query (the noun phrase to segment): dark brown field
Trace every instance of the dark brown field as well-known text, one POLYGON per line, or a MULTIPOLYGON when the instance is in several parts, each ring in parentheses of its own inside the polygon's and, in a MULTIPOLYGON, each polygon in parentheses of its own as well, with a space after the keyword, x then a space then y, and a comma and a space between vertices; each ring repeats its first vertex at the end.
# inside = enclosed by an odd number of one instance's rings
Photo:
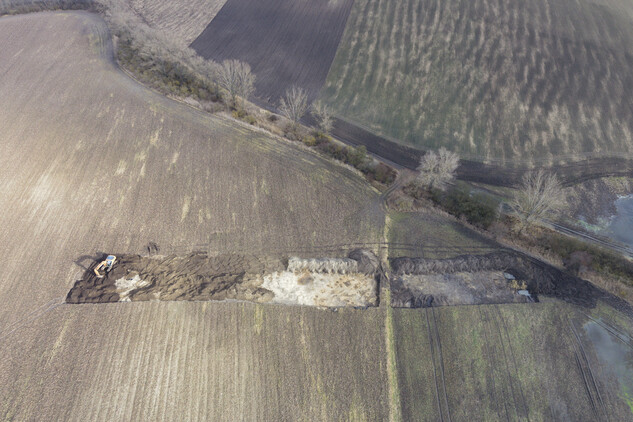
POLYGON ((307 90, 310 99, 314 98, 324 83, 344 29, 353 1, 349 0, 332 1, 328 0, 295 1, 291 0, 229 0, 206 28, 191 45, 203 57, 219 61, 227 59, 238 59, 249 63, 257 78, 255 95, 270 104, 276 105, 288 86, 297 85, 307 90))

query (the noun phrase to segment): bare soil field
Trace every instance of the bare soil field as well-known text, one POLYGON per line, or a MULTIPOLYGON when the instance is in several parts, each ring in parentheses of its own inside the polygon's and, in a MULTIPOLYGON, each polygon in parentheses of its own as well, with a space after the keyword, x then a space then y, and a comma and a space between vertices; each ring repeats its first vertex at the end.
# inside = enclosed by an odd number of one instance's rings
MULTIPOLYGON (((632 335, 630 317, 599 303, 595 309, 576 307, 556 301, 534 305, 452 307, 424 310, 400 310, 388 308, 321 310, 312 307, 210 302, 143 302, 72 305, 63 303, 64 296, 85 270, 87 260, 111 252, 143 253, 157 244, 163 254, 182 254, 198 249, 210 254, 303 253, 299 256, 345 256, 351 244, 382 245, 385 216, 379 195, 357 174, 294 145, 256 131, 227 118, 207 115, 147 90, 121 73, 112 63, 110 41, 102 19, 86 13, 67 12, 0 18, 0 111, 0 228, 0 420, 68 420, 72 421, 159 420, 433 420, 514 419, 631 420, 619 381, 608 372, 609 365, 596 363, 594 347, 585 342, 582 325, 588 318, 599 319, 623 340, 632 335)), ((399 220, 399 239, 414 239, 426 230, 440 249, 445 236, 449 248, 440 253, 457 254, 461 243, 489 249, 489 245, 461 232, 440 216, 414 225, 409 234, 399 220)))
POLYGON ((226 2, 226 0, 180 0, 176 2, 167 0, 160 1, 150 0, 122 0, 127 2, 130 8, 136 12, 150 27, 160 30, 182 43, 182 45, 187 46, 196 38, 213 19, 226 2))
POLYGON ((210 116, 151 92, 126 76, 112 64, 110 40, 103 21, 93 14, 69 12, 36 14, 0 18, 0 111, 0 181, 0 354, 0 420, 238 420, 345 419, 351 414, 370 420, 385 420, 389 409, 384 384, 378 381, 385 378, 383 321, 379 312, 351 314, 294 307, 172 302, 65 305, 62 299, 85 270, 86 255, 114 252, 143 253, 151 241, 166 255, 200 250, 210 253, 315 253, 321 247, 333 248, 348 243, 378 243, 385 217, 377 204, 378 194, 358 175, 307 150, 259 132, 227 118, 210 116))
POLYGON ((256 77, 256 95, 259 99, 276 106, 288 87, 296 85, 306 89, 310 100, 314 99, 324 82, 335 54, 352 6, 353 0, 321 0, 303 1, 281 0, 229 0, 207 27, 190 46, 204 57, 218 61, 229 59, 238 59, 249 63, 256 77))
POLYGON ((530 164, 604 156, 629 156, 633 140, 633 101, 628 93, 633 85, 633 49, 632 8, 629 2, 618 0, 595 1, 549 0, 515 1, 482 0, 476 1, 453 0, 449 1, 421 0, 381 1, 360 0, 355 2, 341 43, 321 95, 343 117, 377 133, 423 149, 445 146, 471 159, 530 164))

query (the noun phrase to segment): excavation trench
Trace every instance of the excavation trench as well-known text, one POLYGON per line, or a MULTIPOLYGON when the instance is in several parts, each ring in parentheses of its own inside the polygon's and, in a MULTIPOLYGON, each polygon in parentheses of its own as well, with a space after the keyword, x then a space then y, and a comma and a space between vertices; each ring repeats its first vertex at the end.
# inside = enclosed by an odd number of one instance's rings
POLYGON ((66 303, 96 303, 130 301, 176 301, 221 301, 230 300, 329 307, 361 307, 376 306, 378 298, 376 276, 377 260, 371 252, 354 251, 349 255, 356 258, 342 258, 303 259, 293 257, 286 259, 262 256, 231 254, 210 256, 205 253, 194 253, 183 256, 160 256, 118 255, 116 263, 109 272, 99 270, 100 277, 94 272, 101 260, 94 261, 69 292, 66 299, 66 303))
POLYGON ((67 294, 66 302, 71 304, 143 301, 242 301, 325 307, 348 307, 363 308, 377 306, 379 302, 379 280, 390 287, 391 306, 413 308, 439 306, 535 302, 541 294, 586 307, 594 307, 600 298, 617 306, 629 308, 628 304, 601 290, 586 281, 529 257, 512 251, 503 251, 480 255, 466 255, 448 259, 431 259, 402 257, 389 260, 390 271, 384 271, 377 256, 370 251, 357 249, 351 252, 347 258, 287 258, 234 254, 211 256, 205 253, 193 253, 181 256, 147 256, 124 254, 117 256, 117 262, 109 272, 101 271, 102 279, 93 272, 102 259, 95 260, 67 294))

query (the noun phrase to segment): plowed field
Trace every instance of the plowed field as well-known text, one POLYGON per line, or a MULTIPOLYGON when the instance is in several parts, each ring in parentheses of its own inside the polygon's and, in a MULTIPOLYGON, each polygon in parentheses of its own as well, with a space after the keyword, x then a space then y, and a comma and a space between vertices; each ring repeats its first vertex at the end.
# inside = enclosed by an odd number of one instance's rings
POLYGON ((203 57, 219 61, 227 59, 238 59, 249 63, 256 77, 256 96, 272 105, 276 105, 288 87, 297 85, 307 90, 310 99, 314 98, 323 85, 345 27, 353 0, 315 0, 305 1, 283 0, 229 0, 207 27, 191 45, 203 57))

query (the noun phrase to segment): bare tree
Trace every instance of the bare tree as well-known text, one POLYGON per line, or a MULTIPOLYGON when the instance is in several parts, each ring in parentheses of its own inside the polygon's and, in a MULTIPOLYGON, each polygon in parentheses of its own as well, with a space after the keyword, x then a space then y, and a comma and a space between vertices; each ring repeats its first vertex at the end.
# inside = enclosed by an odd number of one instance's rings
POLYGON ((238 107, 238 96, 245 100, 254 90, 255 77, 251 72, 250 64, 236 60, 225 60, 217 69, 217 78, 219 85, 228 91, 231 98, 231 102, 233 106, 238 107))
POLYGON ((430 151, 421 157, 418 168, 419 174, 416 179, 417 183, 422 186, 429 189, 435 188, 436 189, 445 190, 449 183, 453 181, 455 177, 455 172, 459 164, 459 157, 456 153, 449 151, 445 148, 441 147, 438 152, 430 151))
POLYGON ((296 86, 292 86, 286 90, 285 95, 280 101, 280 112, 286 117, 293 122, 293 126, 297 124, 301 118, 305 115, 308 107, 307 93, 304 89, 296 86))
POLYGON ((556 175, 548 173, 541 169, 535 172, 526 173, 523 177, 521 182, 510 204, 520 220, 519 230, 519 234, 529 225, 553 211, 560 208, 563 204, 563 192, 562 187, 556 175))
POLYGON ((329 134, 333 126, 333 121, 332 114, 330 109, 327 105, 320 101, 316 101, 312 106, 312 110, 313 114, 317 121, 318 128, 325 134, 329 134))

